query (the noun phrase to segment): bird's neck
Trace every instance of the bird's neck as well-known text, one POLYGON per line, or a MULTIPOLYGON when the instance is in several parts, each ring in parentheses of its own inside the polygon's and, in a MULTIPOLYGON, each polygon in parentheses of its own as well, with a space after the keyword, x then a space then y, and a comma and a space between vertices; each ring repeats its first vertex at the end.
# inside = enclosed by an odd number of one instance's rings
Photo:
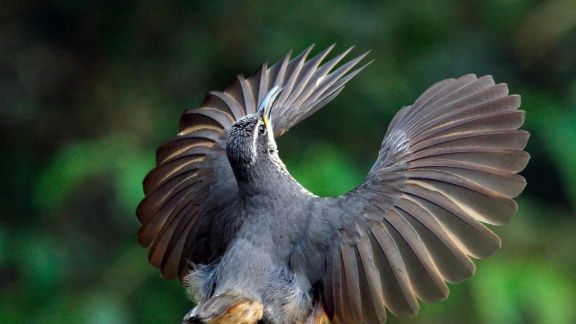
POLYGON ((249 198, 257 196, 265 196, 270 198, 296 194, 306 193, 306 191, 288 172, 285 166, 277 155, 275 157, 263 159, 251 165, 240 168, 233 168, 234 173, 239 187, 240 195, 244 198, 249 198))

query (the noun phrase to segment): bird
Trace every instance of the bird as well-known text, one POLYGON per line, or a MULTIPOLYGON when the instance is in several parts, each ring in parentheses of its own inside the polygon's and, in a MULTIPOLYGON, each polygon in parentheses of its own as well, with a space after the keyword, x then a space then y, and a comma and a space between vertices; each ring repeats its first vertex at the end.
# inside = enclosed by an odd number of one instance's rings
POLYGON ((156 165, 143 180, 144 197, 135 212, 141 224, 138 234, 138 242, 149 249, 149 261, 167 279, 178 279, 195 302, 195 307, 184 316, 183 323, 384 323, 389 313, 397 317, 414 316, 419 312, 419 301, 434 303, 448 298, 448 283, 458 283, 476 273, 472 258, 485 259, 501 247, 501 239, 484 224, 503 225, 517 212, 518 206, 514 199, 525 189, 526 181, 519 173, 526 167, 530 156, 524 149, 530 134, 521 129, 525 116, 519 95, 510 95, 507 84, 496 84, 492 77, 470 74, 438 82, 425 91, 413 104, 401 108, 389 124, 376 160, 363 182, 347 193, 332 197, 320 197, 307 190, 292 177, 279 156, 276 139, 333 100, 350 80, 370 63, 362 64, 368 52, 345 61, 352 47, 328 60, 334 45, 309 58, 313 44, 291 60, 291 52, 270 66, 264 62, 249 78, 239 75, 225 91, 210 91, 198 108, 186 110, 181 116, 178 135, 161 145, 156 152, 156 165))

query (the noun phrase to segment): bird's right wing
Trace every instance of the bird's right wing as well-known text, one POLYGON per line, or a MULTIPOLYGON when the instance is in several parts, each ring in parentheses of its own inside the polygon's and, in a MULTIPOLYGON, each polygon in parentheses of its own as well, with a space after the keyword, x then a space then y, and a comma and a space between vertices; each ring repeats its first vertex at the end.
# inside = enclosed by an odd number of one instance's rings
POLYGON ((325 217, 339 213, 338 236, 341 242, 333 247, 326 260, 327 268, 323 281, 322 303, 328 315, 336 323, 373 323, 386 321, 385 307, 398 316, 412 316, 420 309, 416 297, 427 302, 435 302, 447 298, 448 288, 445 282, 459 282, 474 274, 475 266, 468 256, 486 258, 500 247, 501 240, 481 223, 500 225, 506 223, 517 210, 517 205, 512 198, 520 194, 526 184, 524 178, 516 174, 526 166, 530 155, 523 151, 529 136, 526 131, 518 130, 524 120, 524 112, 516 109, 520 106, 520 96, 509 95, 506 84, 495 84, 491 76, 478 78, 474 75, 467 75, 457 79, 444 80, 432 86, 411 106, 403 108, 392 121, 386 134, 377 160, 363 184, 346 195, 331 199, 332 211, 325 217))

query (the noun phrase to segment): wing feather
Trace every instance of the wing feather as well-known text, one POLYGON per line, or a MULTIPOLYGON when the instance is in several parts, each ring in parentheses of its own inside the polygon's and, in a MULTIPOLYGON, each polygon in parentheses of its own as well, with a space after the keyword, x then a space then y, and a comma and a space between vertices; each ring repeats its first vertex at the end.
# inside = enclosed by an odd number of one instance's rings
POLYGON ((286 71, 288 67, 289 61, 290 61, 291 51, 284 57, 284 59, 280 61, 270 68, 269 89, 272 87, 277 84, 284 84, 286 71))
POLYGON ((367 323, 375 323, 380 322, 377 313, 371 293, 370 289, 370 285, 378 285, 374 282, 369 282, 368 275, 370 273, 370 269, 366 269, 364 266, 364 260, 362 260, 359 249, 359 245, 354 247, 355 256, 357 261, 357 270, 359 282, 359 286, 361 306, 361 316, 362 322, 367 323))
MULTIPOLYGON (((367 54, 360 55, 339 67, 332 72, 329 72, 353 49, 351 48, 340 54, 326 63, 318 67, 320 60, 324 58, 332 48, 332 46, 307 62, 312 62, 309 67, 305 65, 297 71, 301 74, 303 73, 308 81, 307 86, 303 88, 301 93, 299 87, 289 88, 293 91, 283 91, 274 106, 279 108, 271 111, 273 123, 274 133, 276 138, 289 130, 289 128, 298 123, 317 111, 334 98, 348 81, 363 69, 365 65, 351 71, 367 54)), ((285 82, 283 75, 276 83, 281 83, 285 82)), ((303 56, 300 61, 304 60, 306 56, 303 56)), ((298 63, 298 58, 294 60, 298 63)))
MULTIPOLYGON (((427 135, 435 135, 435 132, 426 133, 425 131, 430 129, 435 130, 441 130, 465 123, 470 121, 466 118, 472 116, 477 118, 488 114, 509 111, 515 109, 520 105, 520 98, 517 96, 498 97, 492 100, 492 96, 498 96, 493 93, 496 89, 488 89, 471 97, 472 99, 467 98, 454 102, 447 106, 450 110, 445 110, 445 108, 427 116, 423 119, 418 121, 418 131, 422 136, 427 135)), ((405 130, 407 135, 414 138, 413 130, 405 130)), ((468 127, 467 132, 476 131, 474 127, 468 127)))
MULTIPOLYGON (((376 268, 379 272, 381 289, 385 306, 389 308, 390 312, 397 316, 413 316, 418 312, 419 306, 412 288, 406 267, 397 245, 392 236, 388 231, 383 223, 378 223, 373 226, 368 234, 372 247, 372 255, 374 259, 376 268)), ((377 286, 374 290, 378 290, 377 286)))
POLYGON ((182 233, 192 233, 191 229, 196 225, 197 219, 185 217, 186 214, 193 212, 199 206, 189 204, 183 206, 176 216, 173 222, 174 226, 165 227, 167 232, 160 236, 160 237, 169 239, 167 245, 163 251, 154 247, 151 248, 151 252, 155 251, 157 256, 161 261, 154 260, 154 264, 158 264, 164 276, 171 277, 177 277, 181 276, 185 266, 187 265, 187 262, 181 258, 185 244, 187 235, 182 235, 182 233))
POLYGON ((455 134, 442 136, 438 136, 415 143, 412 147, 412 152, 417 152, 425 148, 439 148, 462 147, 472 147, 480 145, 486 147, 522 150, 528 141, 529 135, 526 131, 518 130, 485 130, 483 131, 474 131, 461 134, 455 134))
POLYGON ((347 244, 341 246, 341 253, 343 261, 343 278, 345 278, 346 287, 344 295, 347 297, 343 301, 343 303, 349 303, 351 307, 351 316, 353 321, 349 323, 359 323, 363 321, 362 315, 363 313, 362 309, 363 307, 361 297, 358 269, 358 264, 354 250, 356 248, 347 244))
POLYGON ((427 249, 439 272, 446 281, 453 283, 459 282, 473 274, 475 270, 474 264, 449 236, 444 229, 431 214, 429 211, 408 197, 404 197, 396 204, 401 210, 406 219, 415 230, 427 249))
MULTIPOLYGON (((286 106, 293 106, 298 107, 303 105, 299 100, 305 100, 308 98, 307 94, 314 89, 317 80, 314 76, 320 64, 325 58, 329 52, 333 49, 335 45, 332 45, 323 51, 304 63, 301 69, 302 71, 299 75, 297 80, 294 84, 294 88, 291 93, 292 93, 285 103, 286 106)), ((306 55, 302 59, 303 63, 309 53, 309 50, 305 51, 306 55)), ((308 49, 312 50, 312 46, 308 49)))
POLYGON ((346 266, 347 262, 345 255, 341 253, 340 255, 342 259, 340 261, 337 266, 339 269, 338 274, 341 275, 337 279, 339 282, 344 284, 344 286, 340 286, 338 291, 340 300, 335 304, 339 306, 336 311, 340 310, 342 323, 356 323, 357 321, 354 310, 352 307, 352 303, 350 294, 350 288, 354 289, 353 282, 349 282, 347 278, 346 271, 346 266))
POLYGON ((459 242, 466 253, 476 258, 484 258, 490 255, 495 251, 500 248, 501 244, 499 237, 473 217, 467 213, 449 198, 437 190, 432 190, 416 185, 406 184, 406 193, 410 195, 412 200, 414 200, 429 210, 448 232, 453 238, 459 242))
POLYGON ((406 265, 406 269, 415 295, 419 298, 427 302, 434 302, 444 299, 448 293, 448 289, 431 256, 418 234, 411 224, 407 221, 405 213, 397 208, 394 208, 385 215, 386 221, 384 225, 393 238, 397 245, 403 260, 406 265))
POLYGON ((364 312, 364 317, 368 323, 380 323, 386 321, 386 313, 383 293, 382 284, 380 278, 378 266, 375 261, 374 252, 382 250, 378 249, 374 249, 372 245, 376 242, 373 237, 373 234, 369 233, 369 236, 359 241, 356 251, 357 253, 356 257, 361 260, 358 271, 361 279, 361 291, 363 292, 362 299, 367 306, 363 308, 364 312))

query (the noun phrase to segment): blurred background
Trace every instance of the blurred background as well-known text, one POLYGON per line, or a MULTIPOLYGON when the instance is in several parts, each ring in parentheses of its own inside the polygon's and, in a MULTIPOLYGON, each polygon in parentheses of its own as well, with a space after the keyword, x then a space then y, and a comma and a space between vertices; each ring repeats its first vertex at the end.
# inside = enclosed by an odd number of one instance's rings
POLYGON ((223 90, 239 72, 247 76, 264 61, 276 62, 291 48, 296 54, 315 42, 314 54, 336 42, 335 54, 355 44, 354 56, 372 50, 367 59, 375 61, 356 77, 332 103, 279 139, 280 153, 292 174, 311 191, 320 195, 338 195, 358 186, 372 165, 389 122, 400 107, 410 104, 436 81, 469 73, 492 74, 497 82, 506 82, 513 93, 521 94, 526 117, 525 129, 532 134, 527 150, 533 156, 524 174, 529 184, 519 199, 519 212, 507 226, 492 229, 503 238, 503 249, 489 259, 477 261, 477 275, 461 284, 451 286, 451 296, 440 304, 422 305, 419 316, 409 319, 388 318, 391 323, 576 323, 576 25, 576 1, 495 0, 481 1, 262 1, 77 1, 0 1, 0 184, 0 323, 177 323, 192 306, 178 282, 162 280, 157 270, 147 263, 147 251, 135 241, 139 224, 134 212, 143 195, 141 181, 154 164, 156 147, 176 134, 181 112, 197 106, 209 89, 223 90))

